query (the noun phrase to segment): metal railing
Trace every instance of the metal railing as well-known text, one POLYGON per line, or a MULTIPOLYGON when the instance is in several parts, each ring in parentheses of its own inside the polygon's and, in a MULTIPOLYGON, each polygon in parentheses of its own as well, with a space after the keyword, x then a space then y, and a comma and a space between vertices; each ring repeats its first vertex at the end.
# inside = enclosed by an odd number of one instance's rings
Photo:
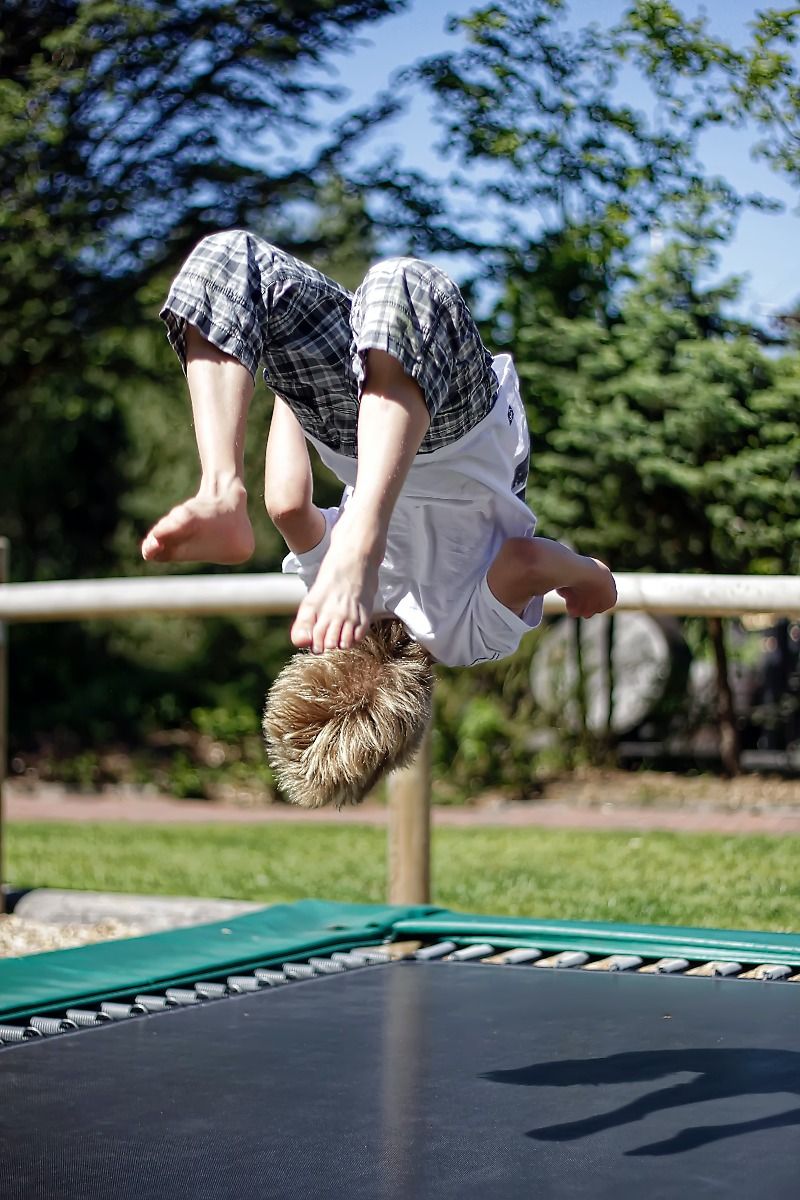
MULTIPOLYGON (((196 616, 221 615, 284 615, 292 613, 305 592, 297 577, 274 574, 237 574, 205 576, 183 575, 152 578, 110 579, 7 584, 0 586, 0 622, 14 623, 115 618, 148 614, 196 616)), ((756 613, 771 613, 800 618, 800 578, 783 576, 701 575, 619 573, 615 576, 619 593, 616 611, 639 611, 686 616, 691 615, 727 617, 756 613)), ((564 603, 554 592, 545 596, 545 614, 564 613, 564 603)))
MULTIPOLYGON (((7 755, 7 640, 5 626, 15 623, 115 619, 146 614, 195 616, 224 615, 287 615, 294 612, 305 590, 297 578, 271 574, 162 577, 9 584, 8 578, 8 541, 0 538, 0 882, 4 878, 2 867, 3 784, 7 755)), ((726 617, 765 613, 800 618, 800 579, 789 577, 718 576, 618 574, 618 610, 687 616, 726 617)), ((413 764, 392 774, 388 783, 389 819, 388 898, 391 903, 424 903, 430 900, 430 744, 428 739, 413 764)), ((564 613, 564 602, 553 592, 545 598, 545 614, 564 613)))

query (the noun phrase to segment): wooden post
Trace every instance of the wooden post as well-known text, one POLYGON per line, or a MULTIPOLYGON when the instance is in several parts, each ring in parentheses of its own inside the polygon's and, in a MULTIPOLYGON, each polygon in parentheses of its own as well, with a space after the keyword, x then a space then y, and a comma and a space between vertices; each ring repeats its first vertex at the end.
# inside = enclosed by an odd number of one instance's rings
MULTIPOLYGON (((4 785, 7 769, 7 734, 8 724, 7 709, 8 691, 7 686, 8 664, 8 625, 0 621, 0 914, 5 913, 5 895, 3 889, 3 883, 5 878, 4 859, 4 785)), ((9 551, 9 540, 0 536, 0 586, 8 581, 9 551)))
POLYGON ((415 759, 406 767, 392 773, 387 782, 389 812, 388 833, 388 856, 389 874, 388 901, 394 904, 424 904, 430 901, 431 758, 431 728, 429 727, 415 759))

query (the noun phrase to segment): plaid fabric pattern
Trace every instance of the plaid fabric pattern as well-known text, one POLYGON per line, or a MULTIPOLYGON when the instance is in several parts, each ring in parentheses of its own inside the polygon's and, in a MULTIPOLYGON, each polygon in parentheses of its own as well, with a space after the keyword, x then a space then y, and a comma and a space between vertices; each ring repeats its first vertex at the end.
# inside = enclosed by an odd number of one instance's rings
POLYGON ((426 453, 459 439, 492 408, 498 391, 490 357, 456 286, 438 269, 414 259, 393 259, 372 268, 354 295, 312 267, 243 230, 208 236, 196 247, 174 280, 161 314, 171 343, 185 368, 185 323, 189 322, 220 349, 241 361, 254 377, 261 365, 266 383, 289 404, 305 431, 338 452, 355 458, 359 395, 363 384, 366 351, 382 348, 395 356, 423 391, 432 421, 419 452, 426 453))

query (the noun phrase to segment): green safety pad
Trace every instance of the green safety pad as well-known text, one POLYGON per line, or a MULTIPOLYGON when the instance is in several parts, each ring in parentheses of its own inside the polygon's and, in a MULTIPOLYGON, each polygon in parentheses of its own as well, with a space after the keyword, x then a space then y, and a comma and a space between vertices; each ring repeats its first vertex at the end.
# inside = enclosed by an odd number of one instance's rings
POLYGON ((626 925, 601 922, 542 920, 454 913, 441 911, 418 918, 398 918, 394 925, 394 935, 398 938, 445 938, 468 942, 489 941, 499 946, 531 946, 555 950, 581 950, 593 954, 606 955, 617 953, 637 954, 644 958, 677 957, 703 961, 722 960, 750 963, 780 962, 789 965, 800 965, 800 934, 766 933, 751 931, 641 925, 626 925))
POLYGON ((115 997, 158 990, 211 976, 245 972, 274 959, 281 960, 365 944, 375 944, 390 938, 396 920, 418 918, 438 910, 430 906, 399 906, 332 903, 308 899, 293 904, 277 905, 224 921, 0 961, 0 1020, 88 1004, 115 997))
POLYGON ((794 934, 501 917, 459 913, 431 906, 360 905, 308 900, 276 906, 220 922, 0 961, 0 1020, 74 1007, 233 973, 244 973, 271 961, 282 961, 396 939, 451 939, 464 944, 487 941, 498 947, 531 945, 546 950, 581 950, 598 955, 628 952, 645 958, 678 957, 699 961, 719 959, 752 964, 774 961, 800 967, 800 935, 794 934))

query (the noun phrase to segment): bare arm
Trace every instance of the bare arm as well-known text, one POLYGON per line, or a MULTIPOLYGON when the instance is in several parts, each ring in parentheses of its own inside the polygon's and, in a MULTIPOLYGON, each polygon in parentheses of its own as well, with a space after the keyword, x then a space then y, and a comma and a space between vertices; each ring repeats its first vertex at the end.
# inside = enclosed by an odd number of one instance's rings
POLYGON ((316 654, 335 647, 347 648, 365 636, 372 616, 380 566, 384 554, 390 518, 405 479, 430 422, 423 394, 415 381, 406 375, 399 361, 387 352, 370 348, 367 355, 366 378, 359 408, 357 476, 353 494, 333 531, 329 549, 312 588, 298 610, 290 636, 297 647, 309 646, 316 654))
POLYGON ((312 501, 313 484, 311 466, 304 434, 296 418, 285 401, 276 396, 265 456, 265 502, 268 513, 292 552, 299 554, 306 553, 317 545, 325 535, 325 518, 312 501))
POLYGON ((577 554, 559 542, 537 537, 532 539, 510 538, 502 546, 488 572, 487 581, 494 596, 504 605, 516 613, 521 613, 533 597, 555 589, 565 599, 569 616, 589 617, 613 607, 616 602, 616 588, 612 574, 606 566, 597 560, 577 554))

